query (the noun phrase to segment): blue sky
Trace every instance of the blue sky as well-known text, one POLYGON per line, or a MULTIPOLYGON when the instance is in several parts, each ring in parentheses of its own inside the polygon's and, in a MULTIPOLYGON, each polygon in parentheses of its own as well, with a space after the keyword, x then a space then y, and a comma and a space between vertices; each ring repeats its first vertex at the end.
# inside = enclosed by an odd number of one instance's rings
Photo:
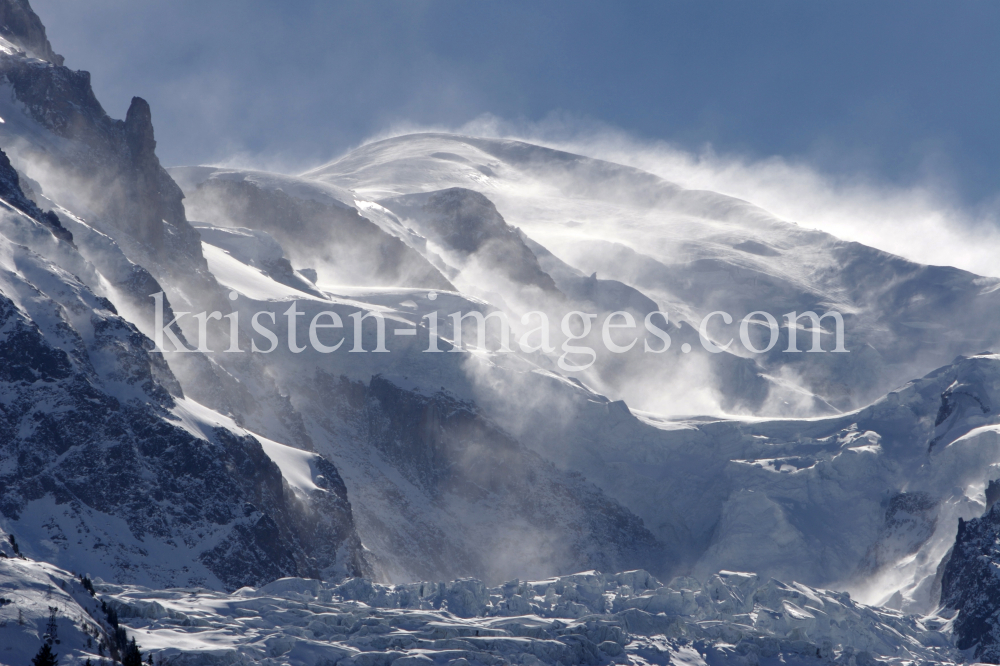
POLYGON ((928 181, 953 192, 966 206, 997 199, 1000 189, 1000 2, 745 2, 477 2, 467 1, 333 2, 329 0, 33 0, 56 50, 66 56, 68 66, 91 71, 97 95, 112 116, 122 118, 132 95, 144 96, 152 105, 161 159, 168 165, 218 161, 235 154, 288 167, 321 163, 398 122, 459 126, 487 112, 514 122, 536 122, 555 116, 616 127, 641 140, 662 140, 694 152, 710 145, 719 153, 758 159, 775 155, 806 162, 825 173, 903 185, 928 181))

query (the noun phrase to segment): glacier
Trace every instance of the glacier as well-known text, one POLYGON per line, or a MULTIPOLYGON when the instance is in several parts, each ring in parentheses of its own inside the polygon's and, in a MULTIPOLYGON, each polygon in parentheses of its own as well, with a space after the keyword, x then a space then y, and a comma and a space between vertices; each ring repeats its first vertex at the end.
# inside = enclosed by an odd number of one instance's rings
MULTIPOLYGON (((158 661, 173 663, 345 664, 451 665, 480 664, 694 664, 821 663, 858 664, 963 663, 964 654, 952 645, 947 632, 954 619, 935 615, 921 618, 855 603, 848 594, 762 580, 754 574, 721 571, 703 584, 691 578, 678 578, 664 586, 646 571, 636 570, 608 576, 592 571, 535 581, 513 580, 492 588, 475 579, 385 586, 360 578, 338 583, 287 577, 257 588, 244 587, 230 594, 204 589, 155 590, 96 582, 93 587, 120 624, 158 661)), ((43 563, 15 560, 0 562, 0 589, 17 584, 16 603, 29 610, 22 623, 0 626, 11 647, 0 651, 0 660, 29 656, 12 635, 33 633, 54 607, 61 619, 59 648, 65 653, 99 659, 97 645, 112 630, 105 615, 73 575, 43 563)))

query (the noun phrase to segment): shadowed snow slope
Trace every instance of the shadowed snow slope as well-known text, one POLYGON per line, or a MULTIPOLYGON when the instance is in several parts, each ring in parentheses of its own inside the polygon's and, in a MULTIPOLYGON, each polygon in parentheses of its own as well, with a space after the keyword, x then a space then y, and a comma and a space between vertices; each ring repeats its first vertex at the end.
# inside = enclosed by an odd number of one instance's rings
POLYGON ((0 664, 15 666, 29 663, 44 642, 51 640, 50 644, 62 664, 82 664, 89 656, 95 663, 108 653, 109 635, 114 633, 101 609, 101 603, 90 594, 74 574, 43 562, 14 558, 6 535, 0 530, 4 545, 0 550, 11 554, 0 558, 0 664))

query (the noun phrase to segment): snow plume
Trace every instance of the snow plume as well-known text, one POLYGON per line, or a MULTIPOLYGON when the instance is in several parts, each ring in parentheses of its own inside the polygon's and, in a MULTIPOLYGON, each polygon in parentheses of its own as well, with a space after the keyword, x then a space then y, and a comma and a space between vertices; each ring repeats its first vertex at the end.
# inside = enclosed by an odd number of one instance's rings
POLYGON ((686 188, 719 192, 751 202, 776 216, 809 229, 819 229, 843 239, 863 243, 923 264, 952 266, 984 276, 1000 277, 1000 268, 995 261, 1000 245, 1000 196, 972 207, 957 200, 948 187, 949 176, 928 166, 921 181, 905 185, 885 183, 866 173, 831 175, 804 160, 774 157, 759 159, 718 151, 711 144, 696 152, 684 150, 664 141, 643 139, 608 125, 553 113, 540 122, 513 122, 486 114, 458 128, 430 128, 398 123, 368 142, 419 131, 449 131, 467 135, 520 140, 639 168, 686 188))
MULTIPOLYGON (((192 218, 216 226, 252 228, 257 236, 276 239, 287 254, 283 258, 281 252, 260 264, 272 264, 269 270, 292 274, 292 267, 314 269, 317 282, 328 285, 347 285, 383 287, 401 285, 439 289, 454 289, 447 278, 433 265, 396 236, 389 233, 348 204, 355 203, 350 193, 340 188, 311 184, 269 173, 202 167, 172 169, 187 195, 186 204, 192 218)), ((402 235, 404 230, 392 229, 402 235)))
MULTIPOLYGON (((697 156, 663 144, 649 144, 610 129, 558 121, 521 126, 486 117, 459 129, 459 134, 409 133, 418 128, 400 126, 344 157, 301 175, 304 179, 353 189, 357 197, 388 208, 402 225, 438 244, 433 251, 454 270, 446 274, 458 288, 519 317, 529 305, 559 319, 565 311, 582 310, 605 316, 622 308, 641 316, 655 309, 669 314, 676 348, 655 361, 649 353, 629 364, 625 354, 580 380, 614 399, 624 399, 634 408, 684 414, 692 393, 680 390, 676 399, 663 386, 711 386, 719 395, 711 407, 696 399, 691 411, 734 414, 807 416, 854 409, 956 357, 994 347, 992 294, 997 288, 997 279, 940 267, 950 265, 988 275, 998 273, 989 263, 1000 237, 990 225, 990 209, 971 210, 952 203, 937 181, 905 189, 859 178, 835 179, 807 166, 777 159, 757 162, 705 152, 697 156), (528 293, 529 272, 520 272, 521 286, 504 284, 495 266, 450 256, 446 239, 436 238, 431 200, 462 190, 467 201, 485 196, 505 227, 516 230, 561 294, 549 304, 528 293), (842 313, 850 354, 787 354, 786 313, 842 313), (762 358, 741 348, 740 323, 754 311, 769 311, 782 329, 776 347, 762 358), (722 327, 717 318, 708 330, 722 342, 735 340, 728 353, 685 364, 681 342, 700 352, 699 323, 717 310, 731 314, 734 323, 722 327), (700 373, 684 365, 710 366, 711 383, 700 373), (489 136, 524 140, 530 143, 498 140, 489 136), (951 297, 937 287, 948 283, 951 297)), ((484 205, 481 220, 496 215, 484 205)), ((810 327, 795 326, 803 339, 810 327)), ((821 333, 832 344, 829 325, 821 333)))
POLYGON ((1000 277, 1000 269, 995 260, 1000 244, 1000 201, 971 210, 964 208, 931 180, 907 187, 881 185, 861 177, 839 179, 827 176, 804 164, 777 158, 756 161, 719 155, 710 149, 696 155, 658 146, 644 151, 631 149, 626 143, 619 148, 592 146, 590 152, 645 169, 691 189, 709 189, 751 201, 781 218, 849 240, 875 247, 923 264, 952 266, 984 276, 1000 277))

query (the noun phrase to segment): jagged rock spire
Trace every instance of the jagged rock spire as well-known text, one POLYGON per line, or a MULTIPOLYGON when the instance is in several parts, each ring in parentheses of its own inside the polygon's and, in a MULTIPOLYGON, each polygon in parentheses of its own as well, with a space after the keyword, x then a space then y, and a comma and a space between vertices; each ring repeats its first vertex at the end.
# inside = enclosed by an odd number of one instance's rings
POLYGON ((28 0, 0 0, 0 36, 28 51, 33 56, 49 61, 56 65, 64 64, 64 58, 54 52, 47 38, 45 28, 41 21, 32 9, 28 0))
POLYGON ((163 243, 163 221, 167 215, 160 189, 160 166, 154 152, 156 144, 149 105, 145 100, 139 97, 133 97, 124 122, 125 139, 129 150, 132 164, 132 175, 135 181, 135 196, 137 205, 134 210, 133 229, 135 235, 155 248, 161 248, 163 243))

